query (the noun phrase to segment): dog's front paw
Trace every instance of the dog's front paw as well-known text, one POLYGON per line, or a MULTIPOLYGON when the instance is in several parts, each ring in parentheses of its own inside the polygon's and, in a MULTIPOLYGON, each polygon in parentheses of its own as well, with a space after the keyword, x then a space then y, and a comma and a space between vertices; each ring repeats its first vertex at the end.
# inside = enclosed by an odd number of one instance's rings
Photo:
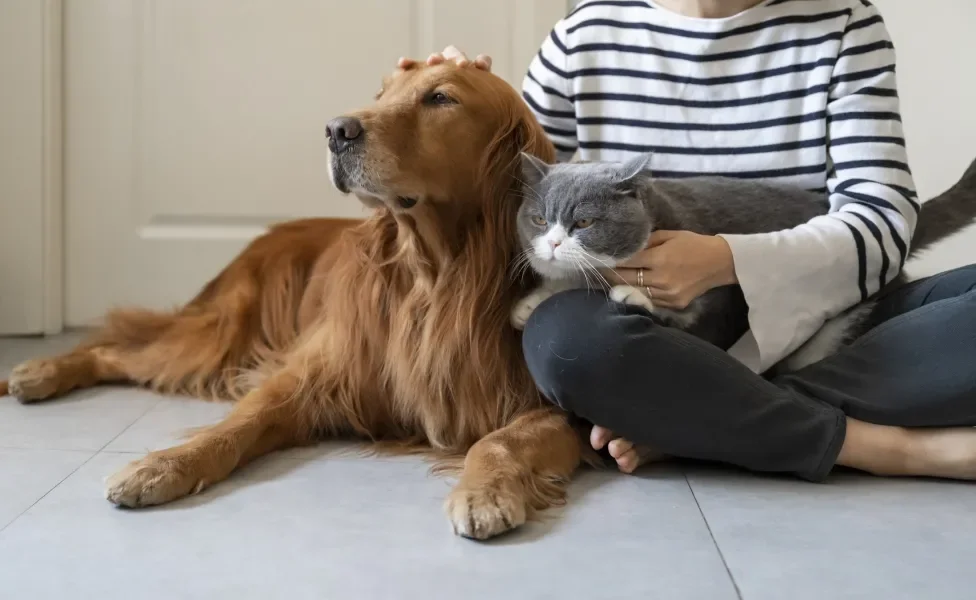
POLYGON ((445 510, 456 534, 466 538, 484 540, 513 529, 525 523, 527 516, 527 501, 516 487, 492 483, 472 486, 461 482, 449 494, 445 503, 445 510))
POLYGON ((105 498, 117 506, 133 508, 162 504, 200 491, 205 487, 205 482, 182 471, 177 467, 178 461, 162 458, 155 452, 144 458, 130 463, 106 480, 105 498))
POLYGON ((632 286, 626 285, 613 286, 610 295, 611 300, 628 305, 640 307, 650 312, 654 312, 655 306, 649 297, 642 291, 632 286))
POLYGON ((11 372, 8 383, 8 393, 23 402, 29 402, 46 399, 57 393, 59 382, 59 374, 55 360, 37 359, 22 363, 14 368, 11 372))

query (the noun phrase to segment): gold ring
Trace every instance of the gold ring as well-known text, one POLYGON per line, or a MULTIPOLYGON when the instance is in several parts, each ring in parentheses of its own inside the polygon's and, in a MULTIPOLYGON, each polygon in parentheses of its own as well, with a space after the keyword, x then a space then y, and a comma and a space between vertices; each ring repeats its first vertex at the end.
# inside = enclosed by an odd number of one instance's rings
POLYGON ((637 283, 638 287, 645 287, 644 284, 644 269, 642 268, 637 270, 637 283))
POLYGON ((648 298, 650 299, 652 296, 652 294, 650 288, 645 286, 644 289, 648 298))

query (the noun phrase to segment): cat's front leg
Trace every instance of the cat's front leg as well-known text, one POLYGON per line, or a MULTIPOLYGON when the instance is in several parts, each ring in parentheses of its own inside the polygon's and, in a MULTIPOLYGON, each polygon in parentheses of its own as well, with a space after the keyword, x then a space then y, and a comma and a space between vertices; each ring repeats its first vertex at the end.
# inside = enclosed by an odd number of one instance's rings
POLYGON ((656 312, 656 308, 652 301, 646 293, 635 287, 627 285, 617 285, 612 288, 610 295, 611 300, 624 304, 643 308, 653 314, 656 312))
POLYGON ((510 320, 513 327, 518 330, 523 330, 529 318, 536 308, 544 301, 555 294, 556 290, 546 286, 540 286, 531 292, 526 296, 515 304, 510 316, 510 320))
POLYGON ((625 304, 642 308, 646 310, 661 320, 664 324, 682 329, 686 329, 696 323, 701 312, 700 300, 696 300, 684 310, 678 310, 656 307, 649 296, 638 288, 627 285, 613 286, 610 295, 611 300, 625 304))

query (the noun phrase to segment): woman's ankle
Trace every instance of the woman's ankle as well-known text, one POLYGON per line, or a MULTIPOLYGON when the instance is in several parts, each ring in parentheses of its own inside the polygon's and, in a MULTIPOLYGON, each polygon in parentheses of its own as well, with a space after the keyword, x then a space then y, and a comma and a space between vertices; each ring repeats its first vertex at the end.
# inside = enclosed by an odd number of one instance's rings
POLYGON ((906 457, 906 466, 912 475, 916 475, 971 480, 976 478, 976 428, 967 427, 931 429, 917 429, 907 430, 909 451, 906 457))

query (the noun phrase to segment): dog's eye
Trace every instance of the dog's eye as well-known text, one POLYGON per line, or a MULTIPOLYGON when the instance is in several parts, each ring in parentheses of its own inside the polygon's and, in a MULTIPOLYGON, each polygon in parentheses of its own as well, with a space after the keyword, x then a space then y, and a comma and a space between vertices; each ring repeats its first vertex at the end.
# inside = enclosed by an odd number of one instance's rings
POLYGON ((533 216, 532 218, 532 222, 536 225, 540 227, 543 227, 547 225, 547 222, 543 217, 539 216, 533 216))
POLYGON ((453 104, 456 102, 449 96, 443 92, 431 92, 426 99, 426 103, 433 105, 444 105, 453 104))
POLYGON ((575 227, 579 229, 584 229, 590 227, 593 223, 593 219, 580 219, 575 222, 575 227))

